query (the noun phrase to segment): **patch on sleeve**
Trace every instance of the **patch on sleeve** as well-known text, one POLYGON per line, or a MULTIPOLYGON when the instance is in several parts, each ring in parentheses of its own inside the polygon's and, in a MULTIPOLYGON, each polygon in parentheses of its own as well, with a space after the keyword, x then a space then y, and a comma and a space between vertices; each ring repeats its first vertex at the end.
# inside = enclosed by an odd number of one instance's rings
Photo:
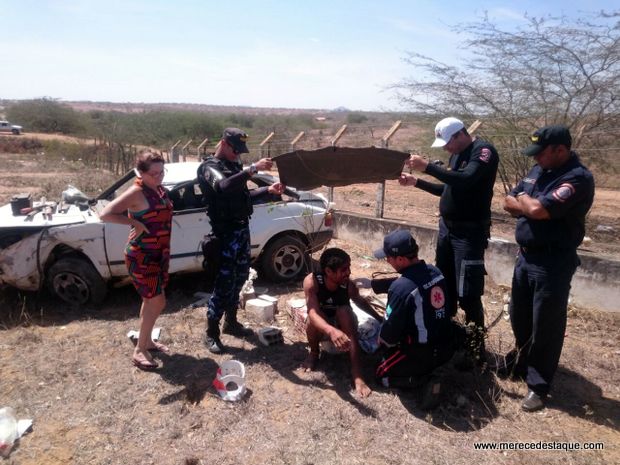
POLYGON ((569 183, 563 183, 557 188, 553 191, 552 195, 554 199, 560 202, 564 202, 570 198, 575 192, 574 186, 569 183))
POLYGON ((430 290, 430 295, 431 305, 436 309, 440 309, 444 307, 445 303, 445 296, 443 290, 440 286, 435 286, 430 290))
POLYGON ((486 148, 482 148, 481 151, 479 158, 479 160, 483 162, 488 163, 491 157, 492 153, 490 149, 486 148))

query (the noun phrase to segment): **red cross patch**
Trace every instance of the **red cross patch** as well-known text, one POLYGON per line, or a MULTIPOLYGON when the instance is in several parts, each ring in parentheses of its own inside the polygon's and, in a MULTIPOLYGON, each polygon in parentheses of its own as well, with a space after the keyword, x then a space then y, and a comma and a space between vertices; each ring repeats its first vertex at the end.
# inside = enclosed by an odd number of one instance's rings
POLYGON ((482 148, 481 151, 481 153, 479 157, 479 160, 483 162, 488 163, 491 157, 492 153, 489 148, 482 148))
POLYGON ((569 183, 564 183, 554 190, 552 195, 554 199, 560 202, 564 202, 570 198, 575 192, 575 188, 569 183))
POLYGON ((434 286, 430 292, 430 296, 431 304, 434 308, 439 309, 443 308, 445 304, 445 296, 443 290, 440 286, 434 286))

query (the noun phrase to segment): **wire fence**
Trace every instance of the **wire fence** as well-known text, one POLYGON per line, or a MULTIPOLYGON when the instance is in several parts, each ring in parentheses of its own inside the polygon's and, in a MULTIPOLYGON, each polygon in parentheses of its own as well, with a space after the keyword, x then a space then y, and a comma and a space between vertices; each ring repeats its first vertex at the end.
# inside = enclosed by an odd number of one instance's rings
MULTIPOLYGON (((311 129, 299 132, 275 128, 270 132, 251 134, 247 144, 251 154, 245 156, 251 161, 266 156, 272 157, 296 150, 312 150, 334 145, 356 148, 374 146, 382 146, 382 139, 395 122, 383 125, 357 124, 347 125, 341 137, 334 143, 333 138, 341 127, 322 129, 311 129), (274 133, 267 143, 260 144, 270 133, 274 133)), ((413 121, 401 120, 401 125, 390 139, 389 147, 395 150, 436 155, 439 151, 429 148, 434 139, 432 127, 421 128, 419 122, 413 121)), ((478 134, 495 145, 502 154, 518 154, 521 148, 528 145, 531 132, 525 131, 501 131, 494 129, 486 129, 485 121, 481 119, 481 124, 478 134), (510 145, 505 142, 510 139, 510 145)), ((577 152, 613 154, 620 151, 620 146, 607 144, 603 146, 593 138, 601 137, 608 141, 616 142, 620 133, 620 127, 609 130, 595 130, 585 133, 574 147, 577 152)), ((196 159, 214 151, 218 139, 202 144, 199 148, 198 143, 179 144, 172 151, 180 157, 191 157, 196 159)))
MULTIPOLYGON (((273 128, 269 132, 251 134, 248 142, 249 154, 244 154, 243 161, 247 163, 266 157, 273 157, 296 150, 313 150, 329 146, 336 146, 357 148, 374 146, 423 155, 432 160, 439 159, 445 162, 449 156, 445 151, 430 148, 434 138, 434 122, 429 119, 421 125, 420 120, 406 119, 395 121, 387 121, 383 124, 357 124, 335 125, 329 128, 313 128, 303 131, 273 128)), ((500 154, 500 164, 498 179, 503 183, 505 191, 509 191, 515 183, 525 175, 534 161, 530 158, 525 158, 520 153, 523 148, 530 144, 531 131, 510 129, 502 130, 496 128, 497 121, 494 117, 492 123, 483 119, 476 122, 473 134, 494 144, 500 154)), ((620 174, 620 158, 616 154, 620 149, 616 144, 620 133, 620 127, 606 130, 594 130, 581 135, 573 148, 593 171, 600 184, 612 187, 620 187, 620 183, 616 180, 620 174)), ((214 151, 217 140, 194 144, 190 141, 183 144, 179 141, 171 152, 171 161, 197 160, 214 151)), ((376 207, 377 216, 382 216, 383 204, 376 207)), ((377 201, 381 203, 385 201, 382 194, 378 193, 377 201)))

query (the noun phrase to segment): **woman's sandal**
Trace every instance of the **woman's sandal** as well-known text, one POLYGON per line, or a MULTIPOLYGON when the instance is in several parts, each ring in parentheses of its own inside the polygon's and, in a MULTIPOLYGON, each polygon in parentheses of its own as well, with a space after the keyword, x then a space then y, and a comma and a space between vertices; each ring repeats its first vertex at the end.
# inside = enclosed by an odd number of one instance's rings
POLYGON ((132 358, 132 362, 134 366, 141 370, 146 371, 151 371, 156 370, 159 368, 159 364, 157 362, 153 361, 151 362, 147 360, 139 360, 135 358, 132 358))
POLYGON ((165 353, 167 354, 170 353, 170 349, 165 345, 161 343, 155 342, 154 343, 154 347, 148 349, 149 351, 165 353))

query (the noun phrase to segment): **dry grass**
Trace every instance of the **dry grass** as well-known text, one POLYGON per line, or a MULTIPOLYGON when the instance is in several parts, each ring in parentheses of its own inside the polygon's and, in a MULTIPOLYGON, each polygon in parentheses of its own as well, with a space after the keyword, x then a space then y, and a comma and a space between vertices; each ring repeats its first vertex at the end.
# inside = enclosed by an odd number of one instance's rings
POLYGON ((93 196, 100 192, 119 177, 106 170, 88 168, 82 163, 44 155, 20 154, 0 154, 0 163, 2 167, 0 171, 0 205, 8 202, 11 197, 19 193, 31 193, 36 201, 43 195, 49 200, 59 200, 62 192, 70 183, 82 190, 85 194, 93 196))
MULTIPOLYGON (((34 431, 23 438, 7 463, 24 464, 238 464, 333 464, 470 463, 495 464, 532 463, 618 464, 618 425, 620 398, 617 364, 619 317, 590 310, 572 309, 562 361, 548 410, 530 415, 520 411, 520 401, 526 390, 523 383, 499 379, 491 372, 477 370, 462 372, 449 365, 442 369, 443 404, 429 413, 419 408, 420 391, 391 391, 376 387, 369 399, 358 399, 350 388, 347 356, 325 356, 317 372, 306 374, 298 368, 306 353, 306 345, 284 312, 278 313, 277 322, 284 329, 285 345, 266 348, 255 341, 223 337, 231 353, 219 356, 210 354, 201 343, 205 320, 203 308, 191 309, 192 293, 201 287, 197 275, 174 279, 170 287, 168 308, 157 324, 163 326, 163 341, 173 349, 173 354, 158 356, 164 367, 157 373, 142 373, 130 365, 131 346, 124 334, 137 326, 138 298, 130 287, 114 290, 102 308, 78 312, 42 296, 3 293, 2 307, 13 308, 12 318, 1 319, 0 392, 3 404, 14 406, 20 417, 34 418, 34 431), (538 441, 605 442, 603 452, 475 452, 474 441, 538 441), (219 362, 233 357, 245 363, 249 392, 241 403, 223 403, 210 385, 219 362)), ((502 318, 490 333, 487 346, 492 354, 503 354, 513 345, 509 323, 502 318)), ((346 243, 336 242, 352 253, 355 277, 385 269, 385 263, 364 259, 368 252, 346 243)), ((489 322, 501 312, 504 289, 492 288, 484 298, 489 322)), ((302 296, 298 285, 271 287, 268 292, 279 297, 280 309, 289 298, 302 296)), ((366 375, 371 380, 375 356, 364 356, 366 375)))
MULTIPOLYGON (((209 353, 201 342, 205 321, 204 308, 191 308, 194 292, 201 289, 200 275, 174 278, 168 291, 168 306, 157 325, 163 327, 163 340, 174 352, 158 356, 164 367, 156 373, 143 373, 130 365, 131 345, 125 335, 129 329, 137 329, 139 299, 131 287, 114 290, 99 308, 71 309, 47 296, 6 291, 0 293, 0 406, 13 406, 20 417, 34 419, 34 431, 23 437, 6 463, 23 465, 98 464, 337 464, 541 464, 620 464, 618 421, 620 417, 620 382, 618 369, 620 316, 586 309, 571 308, 564 350, 548 409, 528 415, 520 410, 520 402, 527 389, 522 382, 498 379, 492 372, 477 370, 461 372, 449 365, 442 369, 443 397, 441 407, 428 413, 419 408, 419 392, 390 391, 377 387, 369 399, 358 399, 351 390, 347 356, 325 356, 317 372, 306 374, 297 368, 306 355, 306 345, 283 311, 276 320, 284 330, 285 345, 266 348, 253 339, 247 341, 225 336, 224 343, 232 349, 220 357, 209 353), (218 363, 234 357, 246 365, 249 392, 242 402, 232 404, 221 401, 211 386, 218 363), (472 447, 475 441, 538 441, 605 442, 605 451, 536 451, 478 452, 472 447)), ((366 259, 370 252, 355 245, 335 241, 353 256, 353 276, 367 276, 374 271, 387 271, 387 263, 366 259)), ((513 343, 509 322, 501 318, 490 332, 486 348, 498 356, 506 352, 513 343)), ((488 322, 502 311, 504 290, 491 286, 484 298, 488 322)), ((288 299, 301 296, 299 283, 269 288, 283 310, 288 299)), ((365 374, 371 380, 376 356, 364 356, 365 374)), ((55 177, 70 171, 59 165, 55 177)), ((72 175, 63 180, 76 183, 80 176, 72 175)), ((13 175, 9 173, 1 176, 0 185, 13 175)))

